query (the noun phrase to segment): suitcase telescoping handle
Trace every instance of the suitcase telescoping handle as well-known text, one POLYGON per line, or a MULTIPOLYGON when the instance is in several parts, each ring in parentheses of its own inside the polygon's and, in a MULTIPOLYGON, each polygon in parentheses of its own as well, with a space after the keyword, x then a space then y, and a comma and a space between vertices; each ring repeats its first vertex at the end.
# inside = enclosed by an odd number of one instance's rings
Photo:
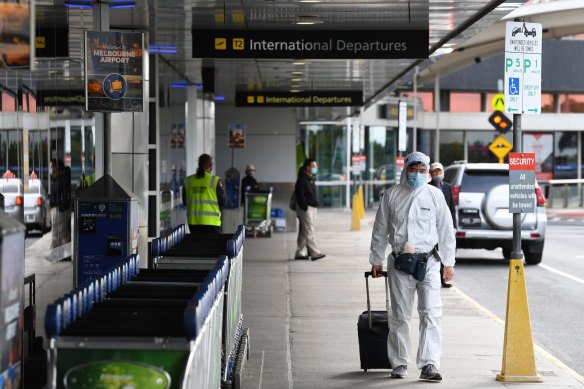
MULTIPOLYGON (((370 300, 369 285, 368 278, 373 275, 371 271, 364 273, 366 281, 367 301, 368 320, 369 324, 369 329, 372 329, 372 320, 370 300)), ((389 316, 389 309, 390 305, 389 303, 388 284, 388 271, 382 271, 381 274, 384 278, 385 282, 386 304, 387 313, 389 316)))

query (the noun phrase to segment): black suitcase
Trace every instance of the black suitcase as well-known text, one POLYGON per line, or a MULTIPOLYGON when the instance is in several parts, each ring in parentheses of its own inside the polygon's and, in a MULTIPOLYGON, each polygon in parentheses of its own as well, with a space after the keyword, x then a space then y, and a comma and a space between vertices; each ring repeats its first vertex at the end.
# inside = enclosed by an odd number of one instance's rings
POLYGON ((370 272, 365 272, 367 295, 367 310, 360 315, 358 321, 358 332, 359 346, 361 367, 365 372, 369 369, 392 369, 388 358, 387 343, 387 339, 389 330, 387 313, 389 309, 388 283, 387 272, 382 272, 385 281, 386 301, 386 307, 387 311, 371 311, 370 302, 368 277, 373 274, 370 272))

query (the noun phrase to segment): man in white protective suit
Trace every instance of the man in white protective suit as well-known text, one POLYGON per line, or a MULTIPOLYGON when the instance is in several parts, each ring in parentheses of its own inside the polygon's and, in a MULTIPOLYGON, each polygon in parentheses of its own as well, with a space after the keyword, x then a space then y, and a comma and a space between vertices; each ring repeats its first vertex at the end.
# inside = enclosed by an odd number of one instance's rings
POLYGON ((370 258, 373 277, 381 276, 387 245, 391 245, 392 253, 387 257, 391 306, 391 310, 388 314, 389 333, 388 338, 388 355, 392 368, 391 378, 405 378, 410 360, 409 355, 410 342, 409 327, 415 292, 418 291, 418 310, 420 321, 420 335, 417 356, 417 366, 421 371, 420 379, 431 381, 442 381, 439 371, 442 348, 441 319, 442 315, 440 261, 444 264, 444 281, 448 282, 454 278, 455 250, 456 244, 451 213, 441 191, 435 187, 426 184, 429 180, 429 157, 420 152, 414 152, 405 157, 405 167, 401 175, 399 184, 395 185, 386 191, 378 209, 372 235, 370 258), (425 277, 415 276, 424 280, 420 282, 413 276, 395 268, 395 258, 402 253, 422 253, 415 257, 427 259, 425 277))

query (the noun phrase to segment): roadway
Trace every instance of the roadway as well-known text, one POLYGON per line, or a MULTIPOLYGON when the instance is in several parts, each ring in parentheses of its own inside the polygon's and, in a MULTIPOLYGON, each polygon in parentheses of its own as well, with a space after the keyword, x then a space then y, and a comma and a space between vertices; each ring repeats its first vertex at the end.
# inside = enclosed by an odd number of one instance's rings
MULTIPOLYGON (((534 343, 542 347, 578 373, 584 376, 584 360, 582 350, 584 350, 584 339, 581 335, 582 331, 582 312, 584 312, 584 283, 584 254, 581 240, 584 235, 584 223, 550 223, 547 228, 543 259, 541 264, 536 266, 526 266, 526 279, 534 343)), ((502 260, 501 249, 491 251, 462 249, 457 251, 456 278, 453 283, 462 291, 500 318, 505 320, 508 274, 509 269, 508 262, 502 260)))

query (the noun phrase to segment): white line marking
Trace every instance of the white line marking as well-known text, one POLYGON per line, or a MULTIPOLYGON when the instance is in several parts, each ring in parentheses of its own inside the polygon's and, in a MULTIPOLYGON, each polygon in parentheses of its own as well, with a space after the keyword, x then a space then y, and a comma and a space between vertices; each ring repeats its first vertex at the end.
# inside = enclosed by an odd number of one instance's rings
POLYGON ((262 387, 262 383, 264 366, 265 350, 262 350, 261 368, 260 371, 259 384, 258 389, 261 389, 262 387))
POLYGON ((554 268, 546 265, 540 264, 539 267, 564 277, 573 281, 581 284, 584 285, 584 279, 579 278, 554 268))
MULTIPOLYGON (((554 364, 559 368, 565 371, 579 382, 584 384, 584 377, 572 369, 560 360, 550 353, 548 352, 538 345, 534 343, 534 349, 544 357, 554 364)), ((493 320, 497 323, 504 327, 505 327, 505 321, 499 318, 499 317, 472 298, 460 290, 458 287, 454 286, 451 290, 455 291, 457 293, 464 299, 488 317, 493 320)), ((541 264, 538 266, 542 266, 541 264)))
MULTIPOLYGON (((286 282, 286 297, 287 301, 286 312, 285 328, 286 334, 286 355, 288 367, 287 371, 288 375, 288 388, 293 389, 294 385, 293 384, 292 363, 291 354, 291 334, 290 330, 291 314, 291 296, 290 265, 290 261, 286 261, 285 284, 286 282)), ((287 241, 287 234, 284 238, 284 252, 288 252, 287 241)))

